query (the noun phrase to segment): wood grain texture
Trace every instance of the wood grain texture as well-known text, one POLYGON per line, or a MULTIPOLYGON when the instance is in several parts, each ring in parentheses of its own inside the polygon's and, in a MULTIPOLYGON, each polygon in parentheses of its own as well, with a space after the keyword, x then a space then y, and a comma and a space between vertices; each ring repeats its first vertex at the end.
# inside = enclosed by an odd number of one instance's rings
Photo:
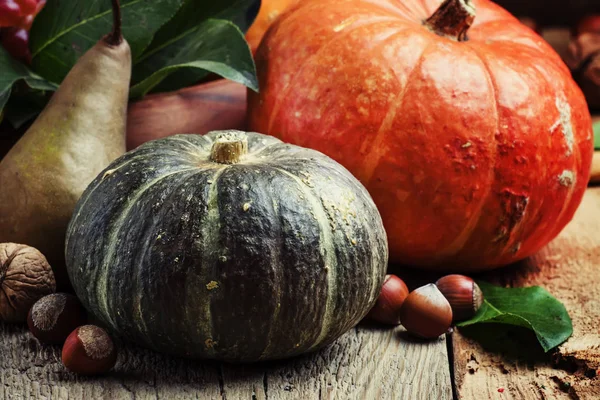
POLYGON ((252 365, 232 365, 213 362, 196 362, 164 356, 150 351, 121 344, 117 367, 107 376, 96 378, 78 377, 65 371, 60 362, 60 349, 55 347, 42 347, 22 326, 0 325, 0 399, 94 399, 98 398, 117 399, 246 399, 250 400, 277 399, 375 399, 452 400, 449 365, 445 337, 430 343, 414 342, 402 328, 385 329, 369 326, 361 326, 350 331, 332 345, 319 352, 289 360, 252 365))
POLYGON ((573 321, 574 335, 554 353, 544 354, 532 335, 519 330, 505 330, 499 327, 492 329, 485 325, 457 331, 453 334, 454 362, 457 391, 460 399, 516 399, 520 400, 541 399, 600 399, 600 377, 596 377, 596 372, 600 367, 600 286, 598 282, 598 263, 600 259, 600 188, 589 188, 583 202, 574 219, 560 236, 535 257, 502 270, 480 276, 480 278, 503 285, 516 286, 540 285, 564 303, 573 321))

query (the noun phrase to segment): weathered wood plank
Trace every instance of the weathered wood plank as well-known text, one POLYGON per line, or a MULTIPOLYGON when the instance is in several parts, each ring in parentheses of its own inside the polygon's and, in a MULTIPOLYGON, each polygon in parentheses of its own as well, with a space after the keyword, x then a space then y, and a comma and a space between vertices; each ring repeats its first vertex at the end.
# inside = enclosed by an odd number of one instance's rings
POLYGON ((600 188, 590 188, 575 218, 560 236, 539 254, 529 260, 508 268, 484 275, 482 279, 513 286, 541 285, 564 303, 572 318, 574 327, 573 336, 553 354, 543 354, 531 336, 524 336, 519 332, 506 332, 500 329, 481 326, 475 329, 464 329, 454 333, 453 338, 455 375, 459 399, 516 399, 520 400, 539 399, 600 399, 600 378, 595 376, 600 364, 600 188))
MULTIPOLYGON (((436 342, 425 343, 412 341, 401 327, 394 330, 368 326, 362 326, 351 331, 331 346, 323 351, 290 361, 271 363, 260 367, 262 374, 255 371, 250 373, 251 379, 255 387, 262 382, 269 399, 377 399, 452 399, 448 360, 445 339, 441 338, 436 342)), ((225 391, 228 399, 247 398, 248 386, 237 386, 225 391)), ((226 366, 224 377, 230 376, 232 366, 226 366)))
POLYGON ((99 378, 78 377, 65 371, 60 362, 60 349, 55 347, 42 347, 22 326, 0 325, 0 399, 94 399, 99 398, 122 399, 249 399, 377 399, 452 400, 449 366, 445 337, 430 343, 413 342, 402 328, 390 329, 368 326, 361 326, 349 332, 332 345, 322 351, 290 360, 251 365, 238 366, 211 362, 196 362, 164 356, 144 349, 121 345, 121 350, 116 368, 109 375, 99 378))

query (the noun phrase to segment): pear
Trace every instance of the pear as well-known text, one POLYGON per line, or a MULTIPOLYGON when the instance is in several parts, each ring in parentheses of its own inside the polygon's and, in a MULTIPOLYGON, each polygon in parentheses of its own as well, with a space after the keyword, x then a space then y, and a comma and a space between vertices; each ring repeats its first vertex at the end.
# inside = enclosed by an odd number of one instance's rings
POLYGON ((33 124, 0 162, 0 242, 13 242, 25 244, 35 247, 47 257, 54 269, 58 279, 67 277, 64 262, 64 245, 66 229, 76 203, 89 183, 111 162, 125 152, 126 115, 131 74, 131 56, 130 47, 121 34, 121 20, 119 0, 112 0, 114 25, 112 31, 81 57, 66 77, 45 108, 33 124))

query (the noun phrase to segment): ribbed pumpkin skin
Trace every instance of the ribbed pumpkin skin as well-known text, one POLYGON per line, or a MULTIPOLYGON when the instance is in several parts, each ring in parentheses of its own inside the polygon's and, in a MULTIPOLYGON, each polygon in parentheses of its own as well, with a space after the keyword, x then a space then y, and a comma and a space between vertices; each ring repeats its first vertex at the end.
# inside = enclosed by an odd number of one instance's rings
POLYGON ((207 358, 243 362, 287 357, 316 349, 330 343, 360 321, 374 303, 384 279, 388 256, 386 238, 381 219, 372 199, 361 184, 342 166, 318 152, 282 143, 278 139, 254 133, 248 133, 249 152, 238 164, 226 165, 209 161, 211 147, 218 131, 204 135, 179 135, 147 143, 114 162, 88 188, 79 202, 68 230, 66 252, 68 272, 77 294, 87 309, 122 336, 162 352, 195 358, 207 358))
POLYGON ((477 15, 463 42, 436 34, 423 24, 444 1, 440 0, 303 0, 294 10, 281 16, 268 30, 255 56, 261 91, 249 93, 249 128, 294 144, 318 150, 344 165, 367 187, 379 209, 387 231, 391 262, 436 270, 484 271, 518 261, 537 252, 560 232, 572 218, 582 198, 588 182, 593 151, 591 117, 584 97, 562 60, 544 40, 490 0, 473 0, 477 15))

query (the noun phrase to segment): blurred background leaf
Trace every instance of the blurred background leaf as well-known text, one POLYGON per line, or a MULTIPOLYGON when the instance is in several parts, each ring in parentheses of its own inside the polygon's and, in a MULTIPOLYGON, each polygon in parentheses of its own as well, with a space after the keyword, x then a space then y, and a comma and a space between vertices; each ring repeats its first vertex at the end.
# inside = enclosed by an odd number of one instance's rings
MULTIPOLYGON (((134 64, 131 97, 139 97, 151 91, 170 91, 193 85, 213 73, 243 84, 256 90, 257 81, 254 63, 243 33, 255 19, 261 4, 260 0, 122 0, 123 34, 131 46, 134 64)), ((33 56, 31 68, 14 60, 0 47, 0 111, 11 124, 18 127, 37 115, 49 98, 48 93, 56 89, 79 58, 99 40, 112 30, 113 20, 110 0, 51 0, 35 19, 30 35, 30 48, 33 56), (25 83, 15 95, 14 84, 20 81, 25 83)))
POLYGON ((8 100, 12 92, 13 85, 18 81, 22 80, 28 84, 31 88, 41 90, 54 90, 57 86, 45 80, 33 72, 23 64, 13 59, 4 48, 0 47, 0 111, 2 111, 8 100))
POLYGON ((250 50, 240 29, 230 21, 223 20, 209 19, 198 25, 165 46, 156 48, 145 55, 134 67, 133 76, 133 86, 131 92, 132 97, 143 96, 158 85, 159 91, 173 90, 190 85, 205 77, 210 72, 243 84, 254 90, 258 90, 255 68, 250 50), (171 75, 174 71, 178 71, 177 75, 171 75), (208 41, 204 38, 214 38, 208 41), (221 44, 227 42, 227 47, 221 44), (169 76, 171 78, 162 81, 169 76))
MULTIPOLYGON (((35 20, 31 30, 30 45, 33 58, 32 66, 34 71, 53 82, 61 82, 79 58, 101 38, 112 30, 113 20, 110 1, 104 0, 79 0, 73 1, 55 0, 49 1, 35 20)), ((121 5, 123 26, 122 30, 131 47, 133 60, 137 59, 150 43, 158 30, 174 16, 182 4, 182 0, 124 0, 121 5)))

